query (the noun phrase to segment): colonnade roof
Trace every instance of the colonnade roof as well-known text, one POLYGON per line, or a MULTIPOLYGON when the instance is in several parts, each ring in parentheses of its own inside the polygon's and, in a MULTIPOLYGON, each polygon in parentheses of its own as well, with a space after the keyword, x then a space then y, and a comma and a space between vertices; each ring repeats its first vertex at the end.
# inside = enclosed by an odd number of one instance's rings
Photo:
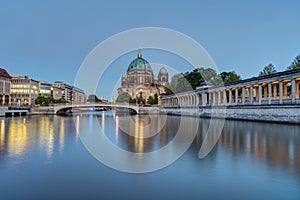
MULTIPOLYGON (((300 73, 300 69, 293 69, 295 70, 291 70, 280 72, 275 73, 267 75, 255 77, 250 78, 241 80, 239 81, 232 82, 227 84, 224 84, 224 86, 230 86, 234 85, 241 84, 249 82, 257 81, 258 82, 265 79, 270 79, 276 77, 284 76, 293 74, 300 73)), ((216 87, 218 87, 217 85, 216 87)))

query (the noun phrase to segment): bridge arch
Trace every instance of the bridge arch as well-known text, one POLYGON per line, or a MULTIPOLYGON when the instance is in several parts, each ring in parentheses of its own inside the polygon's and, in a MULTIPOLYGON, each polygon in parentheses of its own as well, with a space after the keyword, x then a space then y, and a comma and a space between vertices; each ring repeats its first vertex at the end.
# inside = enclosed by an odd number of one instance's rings
POLYGON ((74 108, 87 108, 96 107, 113 108, 123 108, 128 109, 130 110, 132 114, 138 114, 139 111, 138 106, 129 105, 125 105, 109 104, 100 104, 98 103, 92 104, 86 103, 88 104, 74 104, 58 105, 54 106, 54 113, 57 114, 64 114, 69 110, 73 109, 74 108))

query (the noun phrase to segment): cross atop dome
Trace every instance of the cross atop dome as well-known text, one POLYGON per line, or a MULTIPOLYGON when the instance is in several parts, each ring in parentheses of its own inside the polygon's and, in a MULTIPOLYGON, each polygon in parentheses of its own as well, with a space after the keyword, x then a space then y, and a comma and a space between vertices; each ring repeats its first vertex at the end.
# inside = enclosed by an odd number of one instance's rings
POLYGON ((138 50, 138 58, 142 58, 142 54, 139 48, 138 50))

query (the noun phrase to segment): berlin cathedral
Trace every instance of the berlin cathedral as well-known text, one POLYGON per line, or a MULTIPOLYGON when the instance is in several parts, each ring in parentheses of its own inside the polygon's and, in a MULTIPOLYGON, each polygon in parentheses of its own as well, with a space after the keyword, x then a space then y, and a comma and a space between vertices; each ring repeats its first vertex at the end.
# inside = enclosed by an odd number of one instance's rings
POLYGON ((165 87, 168 87, 168 72, 163 66, 159 71, 157 79, 158 80, 154 79, 154 75, 151 66, 148 61, 142 58, 142 54, 140 50, 138 50, 137 58, 132 61, 129 65, 126 73, 121 79, 121 87, 118 88, 118 95, 121 95, 123 93, 127 93, 140 104, 145 103, 150 96, 154 96, 155 94, 159 95, 165 93, 165 87))

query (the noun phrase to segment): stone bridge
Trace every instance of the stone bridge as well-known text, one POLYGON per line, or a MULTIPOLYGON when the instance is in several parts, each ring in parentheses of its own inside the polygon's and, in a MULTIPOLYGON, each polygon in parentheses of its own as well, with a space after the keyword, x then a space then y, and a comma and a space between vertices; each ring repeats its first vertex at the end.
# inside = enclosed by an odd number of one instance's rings
POLYGON ((98 107, 114 109, 119 108, 126 108, 132 111, 134 115, 135 114, 140 114, 147 113, 155 111, 159 112, 159 108, 155 109, 152 107, 144 107, 138 106, 131 104, 117 104, 105 103, 107 104, 101 103, 84 103, 80 104, 70 104, 58 105, 54 105, 53 110, 55 114, 61 114, 65 113, 69 110, 76 108, 96 108, 94 107, 100 108, 98 107))

